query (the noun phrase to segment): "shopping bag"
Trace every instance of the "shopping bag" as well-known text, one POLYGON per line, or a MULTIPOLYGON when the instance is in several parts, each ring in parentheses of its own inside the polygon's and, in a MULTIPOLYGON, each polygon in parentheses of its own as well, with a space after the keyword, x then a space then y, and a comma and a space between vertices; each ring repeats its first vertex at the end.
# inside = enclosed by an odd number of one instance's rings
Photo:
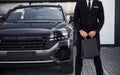
POLYGON ((90 39, 86 39, 82 40, 82 44, 81 42, 82 45, 81 56, 83 59, 92 59, 96 56, 99 56, 100 52, 99 52, 96 38, 92 38, 90 39))

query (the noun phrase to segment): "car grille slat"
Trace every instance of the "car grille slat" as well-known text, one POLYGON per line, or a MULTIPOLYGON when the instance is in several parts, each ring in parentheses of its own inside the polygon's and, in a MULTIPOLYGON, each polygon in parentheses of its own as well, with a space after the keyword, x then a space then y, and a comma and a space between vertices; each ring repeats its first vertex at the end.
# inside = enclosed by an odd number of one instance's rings
POLYGON ((14 37, 10 36, 8 37, 4 36, 6 37, 2 37, 0 44, 0 50, 37 50, 44 49, 48 49, 47 44, 48 40, 48 36, 44 37, 46 36, 42 37, 44 36, 18 36, 14 37))
POLYGON ((3 43, 3 40, 1 44, 0 42, 0 45, 4 45, 2 46, 9 45, 28 45, 26 44, 31 45, 40 45, 41 44, 42 45, 43 44, 44 46, 45 42, 38 42, 40 41, 36 42, 21 42, 23 41, 19 42, 11 42, 13 41, 9 42, 4 41, 3 43))

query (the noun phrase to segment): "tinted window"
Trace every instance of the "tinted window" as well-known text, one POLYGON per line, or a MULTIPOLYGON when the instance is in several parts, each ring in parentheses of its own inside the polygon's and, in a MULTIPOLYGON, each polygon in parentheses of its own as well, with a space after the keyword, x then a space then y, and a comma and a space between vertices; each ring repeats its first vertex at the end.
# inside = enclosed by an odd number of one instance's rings
POLYGON ((11 21, 24 20, 63 20, 63 15, 61 9, 56 7, 30 7, 32 8, 28 8, 18 9, 12 12, 8 18, 7 17, 7 21, 11 21))

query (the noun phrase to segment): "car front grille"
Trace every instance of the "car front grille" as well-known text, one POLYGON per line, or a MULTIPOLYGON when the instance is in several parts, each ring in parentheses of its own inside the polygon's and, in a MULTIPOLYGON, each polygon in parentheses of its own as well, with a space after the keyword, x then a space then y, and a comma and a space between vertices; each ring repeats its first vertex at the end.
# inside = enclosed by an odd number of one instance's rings
POLYGON ((0 50, 35 50, 48 49, 54 45, 55 43, 56 42, 53 43, 49 42, 49 37, 47 36, 3 36, 2 38, 1 36, 0 45, 0 50))

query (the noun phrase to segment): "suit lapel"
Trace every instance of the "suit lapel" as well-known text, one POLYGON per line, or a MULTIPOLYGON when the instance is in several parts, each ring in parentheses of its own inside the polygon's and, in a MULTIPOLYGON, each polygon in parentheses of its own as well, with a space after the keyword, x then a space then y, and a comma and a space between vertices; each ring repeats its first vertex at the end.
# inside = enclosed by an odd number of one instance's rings
POLYGON ((88 8, 86 0, 83 0, 83 6, 86 11, 89 12, 89 8, 88 8))
POLYGON ((89 9, 88 8, 86 0, 82 0, 84 1, 84 4, 85 8, 89 9))
POLYGON ((92 8, 90 12, 91 14, 97 12, 98 12, 99 7, 97 1, 98 0, 93 0, 93 3, 92 8))
POLYGON ((92 10, 94 5, 95 5, 95 0, 93 0, 93 2, 91 10, 92 10))

